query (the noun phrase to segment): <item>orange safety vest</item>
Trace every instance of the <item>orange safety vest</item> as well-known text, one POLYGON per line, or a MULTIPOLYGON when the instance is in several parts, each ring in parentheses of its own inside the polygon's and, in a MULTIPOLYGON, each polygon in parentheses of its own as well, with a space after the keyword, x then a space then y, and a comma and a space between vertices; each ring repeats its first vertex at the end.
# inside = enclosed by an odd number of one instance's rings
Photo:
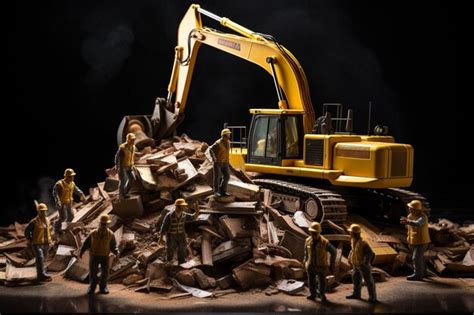
POLYGON ((69 184, 64 179, 57 181, 57 185, 61 186, 61 190, 59 193, 59 198, 62 204, 71 204, 73 201, 73 193, 75 188, 75 184, 72 180, 69 184))
POLYGON ((51 228, 52 228, 49 222, 48 218, 45 218, 46 223, 40 219, 38 215, 37 218, 36 216, 32 221, 32 222, 34 226, 33 233, 32 244, 38 245, 43 244, 50 244, 52 243, 51 234, 51 228))
POLYGON ((114 233, 109 229, 107 228, 105 232, 106 233, 100 233, 98 228, 91 233, 91 246, 89 250, 91 255, 102 256, 109 256, 110 252, 110 243, 113 237, 114 237, 114 233))
POLYGON ((132 167, 134 164, 134 157, 136 149, 135 145, 128 145, 128 143, 127 142, 120 144, 120 150, 122 150, 123 154, 123 158, 121 162, 121 166, 128 167, 132 167))
POLYGON ((408 232, 407 239, 409 245, 417 245, 426 244, 430 243, 431 240, 430 240, 428 224, 428 217, 423 212, 420 216, 416 216, 411 213, 410 213, 407 218, 409 220, 415 220, 419 219, 422 215, 424 217, 424 222, 425 222, 422 226, 418 227, 417 226, 407 225, 408 232))

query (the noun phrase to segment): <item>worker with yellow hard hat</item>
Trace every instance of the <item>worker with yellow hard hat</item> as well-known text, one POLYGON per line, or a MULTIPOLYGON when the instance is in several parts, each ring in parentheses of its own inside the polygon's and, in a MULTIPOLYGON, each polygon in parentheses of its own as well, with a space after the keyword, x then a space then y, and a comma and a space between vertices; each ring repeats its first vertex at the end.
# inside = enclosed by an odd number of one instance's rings
POLYGON ((120 253, 118 249, 116 240, 113 231, 108 228, 108 225, 111 221, 109 215, 105 214, 100 217, 99 227, 90 233, 84 242, 81 248, 79 258, 83 255, 86 250, 89 250, 90 255, 89 264, 89 286, 87 292, 89 294, 94 294, 98 281, 99 285, 100 293, 105 294, 109 293, 107 286, 109 271, 109 258, 110 252, 114 253, 118 257, 120 253), (100 282, 97 275, 99 268, 99 264, 101 268, 100 282))
POLYGON ((74 179, 76 174, 73 169, 69 168, 64 171, 64 178, 56 182, 53 188, 53 197, 57 209, 59 214, 59 219, 55 223, 55 232, 58 234, 62 233, 61 227, 63 221, 71 222, 74 216, 72 209, 73 199, 73 194, 79 195, 81 202, 85 202, 86 200, 85 196, 82 190, 75 184, 74 179))
POLYGON ((25 229, 25 237, 30 241, 35 256, 37 276, 38 281, 51 281, 51 276, 45 272, 44 261, 48 253, 49 247, 52 243, 51 233, 52 235, 52 228, 46 215, 47 215, 48 208, 46 204, 41 203, 37 205, 37 211, 38 215, 29 222, 25 229))
POLYGON ((310 236, 305 240, 304 257, 304 261, 308 279, 308 284, 310 291, 310 295, 306 298, 313 300, 318 296, 322 302, 328 301, 325 295, 326 289, 326 277, 329 268, 333 274, 334 270, 336 255, 336 250, 332 244, 327 239, 321 235, 321 225, 317 222, 313 222, 309 228, 310 236), (316 287, 316 277, 318 277, 319 288, 316 287), (330 264, 328 264, 328 251, 330 254, 330 264))
POLYGON ((221 131, 221 138, 217 140, 214 144, 210 146, 209 151, 213 161, 214 165, 213 172, 214 170, 214 193, 216 197, 229 196, 227 192, 227 185, 230 178, 229 162, 229 158, 230 142, 231 133, 230 129, 226 128, 221 131))
POLYGON ((115 162, 116 168, 118 172, 120 182, 119 187, 119 198, 129 198, 129 192, 132 186, 136 180, 136 175, 134 169, 135 160, 135 156, 137 153, 137 149, 135 145, 136 137, 134 133, 128 133, 126 137, 126 142, 122 143, 119 148, 115 156, 115 162))
POLYGON ((345 297, 348 299, 361 299, 362 278, 364 279, 368 289, 369 297, 368 301, 375 304, 377 301, 375 284, 371 270, 371 262, 374 256, 374 253, 368 244, 361 236, 361 226, 357 224, 352 224, 348 230, 351 236, 351 251, 349 254, 349 261, 353 268, 352 272, 353 288, 353 293, 345 297))
POLYGON ((161 226, 158 243, 162 245, 164 241, 163 236, 166 235, 166 258, 167 262, 172 262, 175 251, 177 250, 178 254, 178 260, 179 264, 184 263, 187 255, 186 250, 187 246, 185 228, 185 223, 195 220, 199 215, 199 208, 196 202, 194 206, 195 210, 194 214, 185 213, 185 211, 189 204, 184 199, 180 198, 174 202, 175 209, 166 214, 161 226))
POLYGON ((407 227, 407 239, 409 247, 413 252, 412 258, 414 273, 406 278, 407 280, 414 281, 422 281, 425 274, 426 265, 425 263, 424 254, 431 240, 430 240, 428 224, 428 218, 424 211, 423 206, 420 200, 413 200, 406 205, 409 211, 408 217, 401 217, 399 222, 407 227))

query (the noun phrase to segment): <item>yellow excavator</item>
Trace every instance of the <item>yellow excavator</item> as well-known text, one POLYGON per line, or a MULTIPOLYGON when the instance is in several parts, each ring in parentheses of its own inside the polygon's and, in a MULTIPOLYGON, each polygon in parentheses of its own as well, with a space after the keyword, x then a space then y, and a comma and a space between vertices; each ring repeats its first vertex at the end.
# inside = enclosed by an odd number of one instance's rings
MULTIPOLYGON (((224 17, 220 17, 193 3, 187 11, 179 25, 178 38, 167 98, 157 98, 153 115, 125 116, 119 127, 117 139, 120 144, 129 131, 135 132, 138 136, 138 146, 173 135, 178 125, 183 119, 193 72, 200 45, 205 44, 258 65, 272 76, 278 98, 278 109, 250 109, 252 119, 248 135, 244 140, 245 146, 232 146, 231 151, 231 163, 233 167, 265 175, 254 182, 272 190, 274 200, 278 201, 287 212, 304 211, 310 219, 320 221, 345 222, 348 207, 358 207, 375 211, 386 218, 398 219, 400 214, 405 212, 405 203, 415 198, 421 200, 428 210, 430 205, 421 195, 402 189, 411 185, 413 177, 414 150, 411 145, 396 143, 393 137, 383 134, 386 128, 379 128, 379 135, 356 135, 352 133, 352 115, 349 109, 347 118, 342 118, 340 104, 325 104, 323 115, 316 119, 305 74, 297 59, 271 36, 252 31, 224 17), (218 21, 221 25, 234 31, 238 34, 225 33, 203 26, 201 19, 202 15, 218 21), (335 107, 337 115, 332 119, 330 107, 335 107), (339 130, 344 121, 346 126, 345 131, 339 130)), ((235 144, 242 141, 231 141, 235 144)))

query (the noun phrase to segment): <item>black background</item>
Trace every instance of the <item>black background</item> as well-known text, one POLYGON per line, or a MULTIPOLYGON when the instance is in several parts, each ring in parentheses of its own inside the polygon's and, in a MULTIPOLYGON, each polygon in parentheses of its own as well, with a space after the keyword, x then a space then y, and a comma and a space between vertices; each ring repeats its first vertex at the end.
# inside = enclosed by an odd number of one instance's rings
MULTIPOLYGON (((116 128, 125 114, 152 114, 155 96, 165 96, 172 65, 178 24, 192 1, 169 1, 16 1, 7 11, 7 83, 4 87, 6 103, 13 111, 3 115, 5 158, 10 161, 5 164, 2 225, 16 220, 25 221, 34 215, 33 198, 45 201, 50 197, 47 189, 55 180, 60 179, 65 168, 72 167, 77 172, 76 183, 84 190, 105 178, 104 169, 111 166, 117 146, 115 138, 116 128)), ((206 1, 198 2, 204 9, 229 18, 255 31, 272 35, 295 55, 305 70, 317 116, 323 102, 339 102, 355 110, 356 131, 366 133, 368 100, 374 103, 372 124, 386 124, 398 142, 412 144, 415 149, 415 178, 411 188, 427 196, 434 209, 468 209, 467 187, 462 185, 456 171, 465 169, 457 152, 460 136, 456 131, 464 116, 456 101, 456 21, 452 10, 436 1, 417 2, 381 1, 206 1)), ((276 108, 277 100, 271 77, 254 65, 209 47, 202 47, 195 70, 184 122, 179 130, 196 139, 212 142, 217 136, 224 123, 248 125, 250 121, 249 108, 276 108)), ((203 17, 203 24, 229 33, 210 19, 203 17)))

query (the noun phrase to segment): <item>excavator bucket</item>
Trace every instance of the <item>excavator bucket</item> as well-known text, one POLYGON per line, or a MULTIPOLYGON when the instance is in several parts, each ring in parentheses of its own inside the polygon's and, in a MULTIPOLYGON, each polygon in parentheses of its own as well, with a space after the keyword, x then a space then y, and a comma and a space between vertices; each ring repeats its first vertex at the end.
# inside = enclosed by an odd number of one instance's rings
POLYGON ((155 104, 153 115, 132 115, 124 116, 119 126, 117 133, 117 143, 120 144, 124 142, 127 134, 131 132, 137 136, 136 145, 139 150, 147 146, 153 147, 161 141, 161 139, 174 135, 177 127, 182 120, 184 116, 173 111, 173 107, 169 106, 164 98, 157 98, 155 104), (172 110, 168 109, 171 107, 172 110))

